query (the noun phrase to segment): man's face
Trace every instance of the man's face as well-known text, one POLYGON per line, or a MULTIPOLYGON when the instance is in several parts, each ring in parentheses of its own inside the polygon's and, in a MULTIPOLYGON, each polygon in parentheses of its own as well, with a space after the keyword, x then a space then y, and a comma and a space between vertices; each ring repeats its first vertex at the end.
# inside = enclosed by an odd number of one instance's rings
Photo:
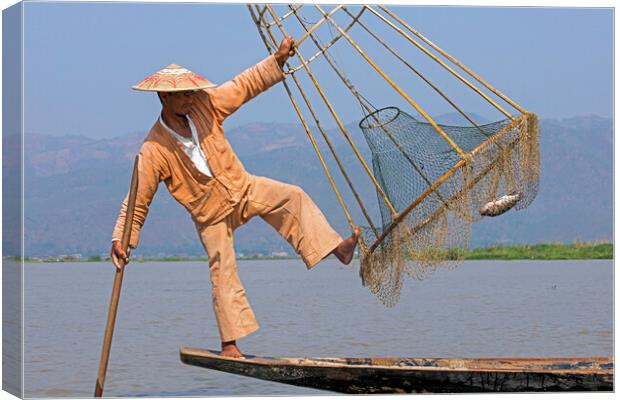
POLYGON ((190 111, 193 104, 195 91, 191 90, 190 91, 170 92, 160 92, 160 97, 164 110, 179 115, 187 115, 190 111))

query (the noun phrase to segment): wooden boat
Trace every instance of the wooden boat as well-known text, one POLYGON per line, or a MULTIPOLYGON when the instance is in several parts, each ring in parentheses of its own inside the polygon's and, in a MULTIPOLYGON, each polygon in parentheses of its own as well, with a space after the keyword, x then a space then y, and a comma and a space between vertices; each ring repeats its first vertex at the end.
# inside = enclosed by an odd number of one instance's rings
POLYGON ((386 393, 422 393, 505 392, 580 391, 613 391, 613 379, 614 367, 613 358, 575 358, 505 359, 415 358, 277 358, 246 355, 244 360, 218 356, 219 352, 185 347, 180 350, 181 361, 187 364, 250 377, 293 385, 353 394, 386 393))

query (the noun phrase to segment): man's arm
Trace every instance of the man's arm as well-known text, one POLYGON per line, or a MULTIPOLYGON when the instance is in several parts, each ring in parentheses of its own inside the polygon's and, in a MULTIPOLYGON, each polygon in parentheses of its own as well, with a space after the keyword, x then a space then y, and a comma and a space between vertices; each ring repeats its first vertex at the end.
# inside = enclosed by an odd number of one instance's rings
MULTIPOLYGON (((154 156, 151 148, 147 145, 143 145, 140 151, 140 156, 138 166, 138 188, 132 224, 132 229, 130 243, 130 248, 136 248, 138 244, 140 232, 148 213, 149 207, 156 192, 163 175, 154 156)), ((111 255, 114 262, 115 257, 126 259, 130 254, 122 254, 125 252, 120 247, 120 241, 122 237, 127 211, 128 194, 123 201, 121 207, 112 235, 112 246, 111 255)), ((120 267, 115 261, 116 268, 120 267)))
POLYGON ((284 79, 282 68, 288 57, 294 54, 294 40, 290 37, 283 40, 277 52, 254 66, 249 68, 231 80, 217 87, 207 91, 217 119, 221 122, 227 117, 236 111, 239 107, 259 94, 284 79))

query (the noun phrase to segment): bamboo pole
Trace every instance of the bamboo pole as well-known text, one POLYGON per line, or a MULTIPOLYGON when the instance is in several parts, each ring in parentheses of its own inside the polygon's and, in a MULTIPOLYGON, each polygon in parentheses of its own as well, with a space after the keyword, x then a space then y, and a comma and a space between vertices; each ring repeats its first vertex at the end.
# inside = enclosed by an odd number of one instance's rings
MULTIPOLYGON (((298 48, 308 37, 310 35, 323 23, 327 20, 325 16, 318 21, 297 40, 294 47, 298 48)), ((333 8, 329 13, 330 17, 332 15, 343 7, 343 5, 342 4, 333 8)), ((282 22, 280 18, 277 22, 278 23, 282 22)), ((297 18, 297 14, 293 11, 293 12, 297 18)))
MULTIPOLYGON (((369 102, 359 93, 355 87, 330 57, 328 53, 324 52, 323 55, 331 67, 349 90, 362 106, 368 116, 373 118, 384 132, 405 158, 422 178, 429 187, 432 183, 425 175, 417 164, 411 158, 393 136, 378 119, 376 116, 376 110, 372 109, 365 103, 369 102)), ((309 36, 318 48, 321 49, 322 45, 314 35, 309 31, 304 22, 295 11, 295 15, 298 21, 309 34, 309 36)), ((343 7, 343 9, 351 18, 355 18, 350 12, 343 7)), ((361 21, 357 22, 362 25, 361 21)), ((439 198, 443 201, 440 195, 439 198)))
MULTIPOLYGON (((295 100, 290 89, 286 83, 286 81, 283 82, 286 91, 299 118, 301 122, 322 165, 332 188, 334 191, 340 204, 351 227, 353 229, 355 225, 347 207, 342 198, 329 170, 326 163, 306 122, 304 117, 295 100)), ((247 5, 253 19, 257 25, 261 37, 269 52, 273 52, 272 51, 258 24, 256 17, 250 5, 247 5)))
POLYGON ((257 3, 255 5, 257 12, 258 16, 258 20, 262 19, 267 9, 265 4, 264 6, 263 4, 262 10, 257 3))
MULTIPOLYGON (((339 40, 343 35, 339 33, 339 34, 335 36, 325 45, 316 53, 311 56, 305 61, 309 64, 318 57, 325 52, 339 40)), ((352 28, 362 15, 366 7, 363 7, 357 15, 353 19, 350 24, 347 25, 344 30, 347 32, 352 28)), ((292 74, 302 68, 303 68, 303 65, 299 65, 294 68, 290 69, 287 73, 292 74)))
POLYGON ((377 237, 379 234, 359 194, 355 188, 348 173, 346 171, 339 156, 338 156, 332 143, 321 124, 306 95, 298 81, 295 81, 299 91, 315 122, 315 124, 319 130, 338 166, 360 208, 361 211, 369 225, 377 237))
MULTIPOLYGON (((360 196, 354 186, 339 157, 336 152, 332 143, 321 124, 318 117, 301 84, 295 75, 291 75, 291 76, 305 103, 310 113, 314 120, 316 126, 319 130, 330 151, 349 187, 353 195, 359 206, 361 211, 376 237, 380 236, 373 222, 360 196)), ((271 52, 272 50, 264 34, 259 28, 260 35, 268 50, 271 52)), ((274 46, 277 47, 278 45, 272 33, 269 29, 265 29, 274 46)), ((315 141, 311 132, 307 129, 307 133, 311 141, 315 141)), ((339 191, 334 183, 333 188, 336 195, 340 197, 339 191)), ((318 156, 322 157, 319 149, 315 147, 318 156)), ((295 103, 295 101, 292 95, 290 100, 295 103)), ((250 6, 250 11, 252 14, 252 10, 250 6)), ((260 26, 257 22, 257 26, 260 26)))
POLYGON ((284 82, 285 89, 301 122, 322 165, 332 188, 333 189, 349 223, 350 227, 353 229, 355 225, 348 209, 338 189, 320 150, 313 136, 310 132, 310 129, 305 120, 296 102, 288 85, 284 82))
POLYGON ((413 28, 398 16, 382 5, 376 5, 381 9, 397 21, 407 29, 422 40, 462 69, 496 95, 522 113, 527 113, 527 111, 498 90, 492 86, 471 70, 455 58, 425 37, 413 28))
MULTIPOLYGON (((354 186, 339 157, 336 152, 332 143, 322 126, 302 86, 297 77, 293 76, 292 77, 314 121, 329 149, 358 204, 362 213, 377 238, 379 234, 360 196, 354 186)), ((319 45, 314 35, 310 34, 309 36, 321 51, 317 55, 323 54, 334 69, 338 74, 337 68, 325 52, 326 48, 319 45)), ((299 23, 307 30, 305 24, 293 8, 289 5, 299 23)), ((349 25, 347 28, 348 30, 363 13, 363 8, 349 25)), ((270 31, 269 33, 275 47, 276 46, 275 39, 270 31)), ((345 82, 346 87, 352 86, 350 82, 345 82)), ((354 96, 361 96, 353 89, 354 96)), ((339 37, 335 37, 331 43, 332 43, 339 37)), ((364 106, 369 107, 361 101, 360 102, 364 106)), ((340 73, 341 79, 346 80, 340 73)), ((307 65, 310 60, 306 60, 307 65)))
MULTIPOLYGON (((392 48, 383 40, 366 26, 362 21, 358 21, 358 24, 369 34, 400 61, 432 88, 449 104, 484 135, 489 138, 489 135, 455 103, 434 84, 392 48)), ((342 10, 352 18, 354 17, 349 10, 344 6, 342 10)))
MULTIPOLYGON (((332 58, 327 52, 323 51, 321 53, 330 66, 360 104, 364 110, 364 113, 368 114, 376 110, 369 105, 369 101, 362 96, 351 82, 340 69, 332 58)), ((321 51, 324 47, 316 37, 316 36, 310 32, 302 18, 295 12, 294 14, 297 20, 301 25, 312 40, 316 47, 321 51)), ((354 16, 351 16, 355 22, 354 16)))
MULTIPOLYGON (((318 82, 305 61, 302 56, 298 51, 297 55, 322 99, 336 122, 339 128, 349 143, 369 178, 370 178, 380 196, 388 207, 392 214, 397 214, 397 212, 389 199, 379 184, 353 142, 337 114, 330 103, 318 82)), ((265 6, 274 20, 277 20, 277 16, 271 7, 267 4, 265 6)), ((277 25, 283 35, 288 36, 282 25, 278 23, 277 25)))
POLYGON ((349 175, 344 167, 340 158, 337 154, 333 145, 327 134, 321 124, 305 92, 296 77, 293 77, 295 83, 315 123, 327 145, 350 189, 370 227, 371 227, 375 234, 375 236, 378 236, 378 232, 360 196, 354 186, 349 175))
POLYGON ((450 146, 454 148, 461 157, 465 157, 465 153, 463 151, 438 125, 427 113, 384 72, 360 47, 331 17, 326 15, 325 11, 318 5, 314 5, 332 24, 337 29, 338 29, 349 42, 358 52, 393 88, 408 102, 432 125, 439 134, 450 146))
MULTIPOLYGON (((340 204, 352 230, 355 228, 355 224, 342 197, 338 188, 334 181, 315 140, 295 99, 285 80, 283 83, 295 110, 297 113, 318 157, 323 167, 334 192, 337 197, 340 204)), ((359 195, 355 189, 339 158, 338 157, 332 144, 322 127, 316 115, 299 82, 293 74, 292 77, 302 96, 314 120, 324 139, 328 145, 342 173, 350 187, 361 209, 376 237, 379 235, 359 195)), ((250 5, 247 6, 257 27, 262 40, 269 53, 274 52, 261 29, 261 26, 254 13, 250 5)), ((273 43, 277 48, 277 43, 275 43, 275 38, 271 37, 273 43)))
MULTIPOLYGON (((304 6, 302 5, 304 4, 297 4, 289 7, 292 9, 280 17, 280 21, 282 21, 286 19, 291 15, 292 15, 294 11, 292 10, 297 10, 304 6)), ((272 22, 268 25, 271 26, 275 24, 275 22, 272 22)))
MULTIPOLYGON (((391 48, 360 21, 344 6, 343 11, 352 18, 354 23, 355 21, 388 50, 432 87, 458 111, 487 137, 490 136, 465 113, 434 85, 391 48)), ((362 96, 339 68, 331 59, 328 53, 323 52, 323 55, 331 67, 362 106, 370 117, 374 117, 378 125, 380 122, 370 108, 366 103, 366 99, 362 96)), ((391 141, 429 187, 433 184, 425 175, 417 164, 411 158, 388 130, 381 123, 380 127, 391 141)), ((321 44, 294 9, 289 5, 297 20, 306 31, 306 36, 310 37, 320 51, 323 47, 321 44)), ((438 192, 439 199, 447 206, 448 205, 438 192)))
MULTIPOLYGON (((125 260, 120 260, 121 265, 120 269, 116 268, 115 276, 109 308, 102 349, 98 373, 94 395, 94 397, 101 397, 103 393, 105 380, 111 347, 120 296, 125 264, 125 260)), ((128 199, 128 202, 126 210, 124 228, 121 243, 122 248, 126 253, 130 243, 135 204, 138 188, 138 176, 139 154, 135 158, 128 199)))
MULTIPOLYGON (((364 24, 345 7, 342 7, 343 11, 352 19, 352 23, 356 22, 372 36, 376 40, 426 82, 434 89, 450 104, 458 111, 484 135, 489 138, 489 135, 455 104, 438 88, 424 76, 414 68, 396 52, 364 24)), ((362 96, 348 79, 331 58, 327 52, 321 52, 331 67, 356 99, 357 99, 364 109, 366 113, 372 116, 371 109, 366 103, 366 99, 362 96)), ((381 128, 402 154, 426 183, 430 187, 432 184, 419 167, 404 150, 391 134, 381 124, 381 128)), ((310 37, 320 51, 325 47, 321 44, 298 14, 297 9, 293 9, 289 4, 289 7, 294 14, 297 20, 306 31, 306 36, 310 37)), ((374 117, 377 123, 381 122, 374 117)), ((444 201, 440 195, 440 200, 444 201)), ((364 6, 360 14, 365 8, 364 6)))
MULTIPOLYGON (((415 170, 421 178, 425 181, 428 186, 431 186, 432 184, 422 171, 420 167, 415 163, 393 136, 377 118, 374 111, 366 104, 367 100, 363 97, 326 52, 323 52, 323 55, 331 67, 362 106, 367 114, 374 119, 391 141, 415 170)), ((358 20, 358 24, 362 27, 397 57, 406 64, 423 79, 437 90, 451 104, 459 111, 474 125, 480 129, 485 136, 489 136, 473 121, 445 96, 442 92, 429 82, 428 82, 424 76, 420 74, 379 38, 374 35, 362 22, 358 20)), ((300 24, 306 31, 306 35, 310 37, 320 51, 323 46, 307 27, 303 20, 299 16, 295 10, 293 10, 295 16, 300 24)), ((355 22, 356 18, 344 6, 343 9, 355 22)), ((444 201, 440 194, 437 194, 441 201, 444 201)))
POLYGON ((412 38, 407 33, 387 19, 371 7, 367 6, 370 12, 372 13, 399 33, 409 41, 421 50, 428 56, 442 66, 460 80, 477 93, 484 99, 507 117, 511 119, 515 118, 507 111, 489 97, 478 88, 462 76, 452 68, 412 38))

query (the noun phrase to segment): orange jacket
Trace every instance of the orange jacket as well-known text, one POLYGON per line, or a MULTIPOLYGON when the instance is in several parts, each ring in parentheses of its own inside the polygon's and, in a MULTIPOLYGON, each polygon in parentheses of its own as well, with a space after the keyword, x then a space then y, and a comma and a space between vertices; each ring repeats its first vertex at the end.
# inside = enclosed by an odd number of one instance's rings
MULTIPOLYGON (((186 208, 195 222, 202 224, 211 224, 217 222, 230 213, 248 187, 248 174, 225 137, 222 122, 242 105, 285 78, 273 54, 256 65, 248 69, 229 81, 217 87, 198 91, 190 115, 196 127, 201 145, 214 178, 199 173, 191 160, 183 151, 179 142, 166 131, 158 120, 150 131, 141 147, 138 174, 139 183, 134 214, 130 244, 134 249, 138 244, 140 231, 146 218, 149 207, 160 181, 164 181, 166 186, 173 197, 186 208)), ((121 239, 124 226, 127 204, 127 195, 122 204, 113 233, 113 240, 121 239)))

